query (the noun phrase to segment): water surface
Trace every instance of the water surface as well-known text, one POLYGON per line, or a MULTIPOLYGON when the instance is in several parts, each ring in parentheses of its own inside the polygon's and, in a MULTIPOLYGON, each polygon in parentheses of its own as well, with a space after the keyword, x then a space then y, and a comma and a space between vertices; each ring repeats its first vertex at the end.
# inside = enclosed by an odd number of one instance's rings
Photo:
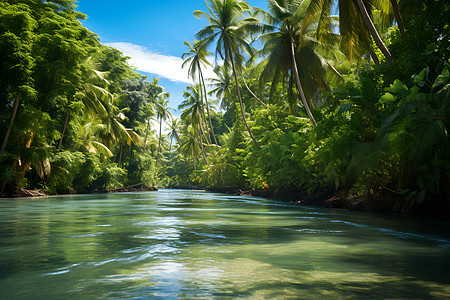
POLYGON ((153 192, 62 196, 34 199, 0 199, 0 299, 232 299, 237 298, 260 299, 450 299, 450 224, 396 216, 373 215, 346 211, 304 207, 261 198, 234 196, 197 191, 161 190, 153 192))

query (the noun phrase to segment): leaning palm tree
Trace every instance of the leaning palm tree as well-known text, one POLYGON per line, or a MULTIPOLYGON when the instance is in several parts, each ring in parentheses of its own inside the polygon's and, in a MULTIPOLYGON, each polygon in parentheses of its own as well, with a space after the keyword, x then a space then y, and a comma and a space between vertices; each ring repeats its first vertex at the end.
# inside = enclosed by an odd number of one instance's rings
POLYGON ((208 104, 206 87, 202 71, 202 64, 205 68, 207 66, 211 66, 210 62, 205 58, 213 53, 207 51, 205 47, 202 47, 200 43, 196 40, 193 47, 189 42, 185 41, 185 45, 189 47, 189 52, 183 54, 181 58, 185 60, 182 65, 183 69, 189 63, 188 75, 194 80, 198 72, 198 81, 202 88, 200 95, 204 97, 207 112, 208 116, 210 129, 216 145, 218 144, 216 139, 212 122, 211 117, 209 104, 208 104))
POLYGON ((158 164, 160 155, 161 144, 162 134, 162 123, 170 116, 171 116, 168 105, 168 101, 167 98, 171 95, 167 92, 163 92, 159 94, 158 95, 155 104, 155 109, 157 118, 159 121, 160 125, 159 134, 158 151, 157 156, 157 160, 156 164, 158 164))
POLYGON ((359 54, 361 48, 365 48, 370 51, 372 58, 376 59, 371 48, 370 34, 378 47, 386 58, 389 63, 393 62, 392 56, 382 40, 370 17, 375 6, 376 0, 306 0, 310 3, 303 23, 303 33, 312 24, 317 24, 317 38, 320 39, 324 37, 324 32, 330 32, 330 17, 332 8, 337 2, 339 10, 340 32, 345 40, 345 53, 352 59, 357 53, 359 54))
POLYGON ((261 25, 257 19, 251 16, 246 18, 244 14, 252 12, 247 2, 235 0, 210 0, 210 5, 206 2, 208 12, 199 11, 199 10, 194 11, 194 16, 198 18, 206 18, 210 24, 198 32, 196 36, 200 41, 201 45, 207 47, 215 44, 215 54, 223 59, 225 64, 231 64, 236 85, 236 90, 240 105, 242 118, 249 134, 255 145, 259 146, 246 120, 238 79, 238 70, 242 65, 242 57, 241 53, 244 52, 251 55, 254 51, 253 47, 248 43, 247 38, 250 36, 261 32, 261 25))
MULTIPOLYGON (((256 57, 266 57, 261 63, 264 67, 260 79, 260 87, 268 82, 272 82, 272 86, 270 94, 271 98, 277 85, 281 82, 287 82, 289 88, 288 93, 291 110, 293 110, 296 104, 293 87, 295 86, 297 91, 298 97, 301 101, 312 124, 315 128, 317 125, 311 111, 312 103, 312 99, 318 90, 324 90, 328 89, 326 78, 327 65, 324 64, 325 59, 320 56, 316 50, 316 41, 305 36, 301 39, 300 33, 301 29, 301 23, 305 7, 294 0, 269 0, 268 4, 271 13, 258 9, 257 13, 264 16, 264 19, 269 23, 273 31, 260 37, 265 42, 263 48, 256 57)), ((335 71, 332 67, 328 69, 335 71)))

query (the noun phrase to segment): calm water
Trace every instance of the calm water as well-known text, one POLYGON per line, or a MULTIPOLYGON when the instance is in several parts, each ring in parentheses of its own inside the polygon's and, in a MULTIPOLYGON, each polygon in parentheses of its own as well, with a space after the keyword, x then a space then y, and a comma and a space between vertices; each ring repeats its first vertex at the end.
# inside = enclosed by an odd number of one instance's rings
POLYGON ((450 299, 450 224, 393 216, 381 216, 344 211, 302 207, 254 197, 241 197, 197 191, 162 190, 154 192, 69 196, 34 199, 0 199, 0 299, 231 299, 235 298, 264 299, 450 299))

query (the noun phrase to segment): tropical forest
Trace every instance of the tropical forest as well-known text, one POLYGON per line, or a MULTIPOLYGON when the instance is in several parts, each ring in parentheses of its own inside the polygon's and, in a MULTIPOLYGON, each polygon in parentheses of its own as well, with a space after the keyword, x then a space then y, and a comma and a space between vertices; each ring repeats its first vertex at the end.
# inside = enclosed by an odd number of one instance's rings
POLYGON ((81 25, 86 16, 76 10, 75 2, 70 0, 46 1, 7 1, 0 4, 1 95, 0 132, 2 136, 0 182, 2 195, 13 195, 27 189, 49 194, 100 192, 130 186, 189 187, 251 191, 273 195, 337 195, 337 199, 354 196, 376 208, 407 212, 422 209, 446 210, 450 209, 449 78, 449 6, 447 1, 280 1, 267 1, 268 10, 249 6, 245 1, 217 0, 208 1, 192 14, 205 24, 195 36, 186 37, 183 68, 195 83, 187 85, 176 118, 166 99, 171 96, 157 81, 137 73, 120 51, 101 44, 97 35, 81 25), (205 78, 204 69, 214 68, 215 78, 205 78))
POLYGON ((450 2, 443 0, 208 0, 182 1, 0 0, 0 299, 450 299, 450 292, 450 72, 450 2), (137 46, 136 37, 147 39, 137 46), (181 48, 175 57, 171 47, 181 48))

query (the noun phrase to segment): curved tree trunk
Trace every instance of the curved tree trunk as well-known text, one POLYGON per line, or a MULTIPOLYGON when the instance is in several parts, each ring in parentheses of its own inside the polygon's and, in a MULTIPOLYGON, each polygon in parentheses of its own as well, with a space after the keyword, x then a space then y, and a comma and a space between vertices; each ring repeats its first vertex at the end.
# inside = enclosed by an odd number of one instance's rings
POLYGON ((215 144, 218 145, 218 143, 216 139, 214 129, 212 124, 212 120, 211 120, 209 104, 207 100, 207 93, 205 84, 200 65, 198 65, 199 70, 199 74, 201 81, 201 85, 203 86, 205 101, 208 115, 209 123, 212 135, 214 139, 215 144))
POLYGON ((295 57, 295 46, 294 41, 291 37, 291 55, 294 72, 294 74, 296 81, 297 90, 301 100, 304 106, 308 116, 312 123, 314 127, 317 127, 317 124, 313 116, 309 106, 306 99, 299 77, 297 65, 295 57))
POLYGON ((398 5, 397 0, 391 0, 391 4, 393 8, 395 19, 397 22, 402 38, 405 38, 406 36, 406 32, 403 21, 398 5))
POLYGON ((372 21, 362 0, 357 0, 358 5, 362 16, 364 21, 370 32, 376 44, 380 49, 386 58, 389 63, 391 64, 393 63, 393 59, 389 51, 382 40, 377 31, 372 21))
POLYGON ((18 108, 20 100, 20 92, 17 92, 16 98, 14 102, 14 106, 13 111, 8 129, 7 130, 6 134, 1 147, 0 154, 0 159, 3 154, 6 147, 7 142, 9 138, 12 128, 15 118, 18 108))
POLYGON ((241 77, 243 81, 246 88, 252 96, 253 97, 260 102, 263 106, 267 108, 267 105, 255 95, 251 89, 249 88, 243 75, 241 73, 241 77))
POLYGON ((70 114, 70 108, 69 108, 66 113, 66 116, 64 126, 62 131, 62 135, 57 147, 58 152, 61 148, 62 143, 65 133, 67 126, 68 121, 70 114))
POLYGON ((239 86, 234 60, 230 48, 229 53, 230 51, 230 57, 231 61, 236 84, 236 88, 240 104, 240 108, 242 117, 247 130, 249 133, 251 138, 257 147, 259 148, 259 145, 252 133, 252 132, 246 120, 245 115, 245 111, 244 111, 242 99, 239 86))

